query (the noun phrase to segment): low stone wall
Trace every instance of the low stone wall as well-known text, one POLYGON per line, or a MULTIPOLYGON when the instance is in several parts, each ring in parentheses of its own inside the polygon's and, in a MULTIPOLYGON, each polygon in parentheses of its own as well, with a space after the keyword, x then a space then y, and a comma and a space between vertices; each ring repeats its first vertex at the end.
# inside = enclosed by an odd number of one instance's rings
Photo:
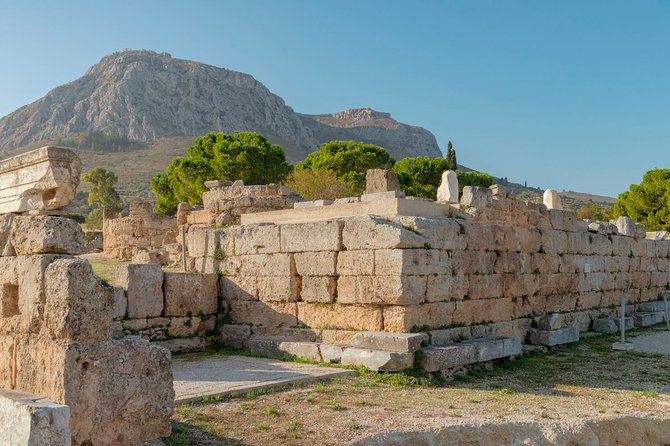
POLYGON ((167 245, 177 243, 178 230, 176 218, 172 217, 159 215, 154 212, 151 203, 139 203, 130 205, 128 217, 105 218, 103 222, 103 248, 105 253, 118 258, 129 259, 139 250, 152 249, 160 249, 167 245))
POLYGON ((133 336, 125 336, 113 327, 113 289, 95 277, 88 261, 69 256, 84 250, 84 235, 77 223, 66 218, 0 215, 0 343, 0 383, 0 388, 20 390, 36 394, 69 407, 72 445, 111 444, 135 444, 169 434, 174 395, 169 351, 133 336))
POLYGON ((367 198, 365 202, 326 206, 323 211, 331 220, 308 222, 318 211, 312 208, 249 215, 254 221, 270 223, 247 224, 220 229, 190 228, 187 241, 192 270, 220 274, 220 291, 232 322, 251 326, 251 330, 223 327, 238 336, 248 336, 257 326, 277 330, 301 329, 347 331, 365 330, 395 332, 443 329, 443 336, 475 336, 486 333, 486 329, 452 331, 456 327, 494 327, 488 333, 515 335, 524 338, 531 325, 531 318, 556 312, 563 313, 565 321, 585 332, 594 318, 613 314, 623 294, 630 304, 658 299, 661 291, 669 287, 670 241, 644 239, 644 229, 634 225, 631 235, 620 235, 613 224, 581 222, 572 211, 548 210, 542 205, 525 204, 507 197, 501 188, 468 190, 460 206, 392 197, 388 194, 367 198), (368 215, 354 216, 358 205, 366 212, 374 207, 379 216, 368 215), (339 212, 337 206, 341 206, 346 218, 331 217, 339 212), (429 216, 415 215, 423 208, 429 216))
POLYGON ((7 390, 0 390, 0 444, 7 446, 38 446, 42 445, 59 446, 71 446, 71 433, 69 428, 70 416, 69 408, 44 398, 24 392, 7 390))

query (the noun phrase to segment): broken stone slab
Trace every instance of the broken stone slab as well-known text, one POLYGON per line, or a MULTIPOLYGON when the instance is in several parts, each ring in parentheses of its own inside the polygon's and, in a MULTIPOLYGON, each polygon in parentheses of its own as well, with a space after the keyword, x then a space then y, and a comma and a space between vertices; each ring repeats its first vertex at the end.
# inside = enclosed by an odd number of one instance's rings
POLYGON ((361 196, 361 202, 367 202, 387 199, 390 198, 405 198, 405 194, 397 189, 392 191, 380 192, 365 194, 361 196))
POLYGON ((449 170, 444 172, 443 172, 440 185, 437 191, 437 201, 455 203, 459 203, 458 181, 456 172, 449 170))
POLYGON ((406 352, 394 352, 378 350, 364 349, 354 347, 344 348, 341 361, 342 365, 348 365, 363 366, 373 371, 385 371, 392 372, 404 370, 413 366, 414 358, 414 353, 406 352))
POLYGON ((614 223, 617 228, 618 234, 626 236, 635 237, 636 235, 636 224, 633 219, 628 217, 622 216, 615 220, 614 223))
POLYGON ((557 330, 547 330, 529 329, 529 343, 536 345, 553 346, 571 343, 579 341, 580 336, 578 330, 574 327, 567 327, 557 330))
POLYGON ((638 312, 632 314, 634 325, 637 327, 645 327, 653 325, 658 324, 664 321, 664 312, 638 312))
POLYGON ((584 220, 587 224, 587 232, 597 233, 605 235, 617 235, 618 233, 617 226, 612 223, 592 220, 584 220))
POLYGON ((618 326, 614 319, 615 318, 601 318, 593 320, 593 331, 600 333, 616 333, 618 330, 618 326))
POLYGON ((366 187, 365 194, 370 194, 391 191, 400 191, 400 184, 398 178, 394 172, 384 169, 368 169, 366 173, 366 187))
POLYGON ((16 255, 53 254, 70 254, 75 255, 85 253, 85 236, 80 224, 71 219, 61 217, 41 216, 15 216, 12 220, 10 242, 16 255))
POLYGON ((341 363, 344 347, 340 345, 330 344, 319 344, 319 350, 321 357, 322 362, 327 363, 341 363))
POLYGON ((71 446, 71 434, 69 426, 70 410, 68 406, 55 403, 48 399, 25 392, 13 390, 0 390, 0 444, 7 446, 41 446, 45 445, 56 446, 71 446))
POLYGON ((364 349, 392 351, 393 352, 415 352, 419 350, 423 342, 428 340, 428 335, 425 333, 402 333, 380 332, 357 332, 353 337, 351 341, 352 346, 364 349))
POLYGON ((44 147, 4 160, 0 161, 0 214, 13 213, 20 213, 37 210, 59 210, 65 208, 73 199, 80 181, 81 161, 71 149, 57 147, 44 147))
POLYGON ((521 354, 522 348, 520 338, 513 336, 501 336, 497 337, 489 337, 472 339, 464 341, 460 344, 467 345, 476 345, 478 362, 483 362, 521 354))
POLYGON ((451 344, 442 346, 428 347, 421 350, 420 362, 422 368, 428 372, 435 372, 471 364, 478 362, 479 355, 477 345, 472 343, 467 344, 463 343, 451 344))
POLYGON ((564 321, 564 316, 559 313, 553 313, 551 314, 540 317, 535 320, 537 328, 540 330, 556 330, 560 329, 563 325, 564 321))
POLYGON ((477 208, 484 208, 492 206, 492 191, 488 188, 473 186, 465 186, 463 189, 463 195, 460 202, 461 204, 477 208))
POLYGON ((639 304, 637 308, 639 312, 665 312, 665 302, 662 300, 653 301, 643 302, 639 304))
POLYGON ((543 195, 543 204, 549 209, 554 209, 561 210, 563 209, 562 202, 560 196, 556 190, 552 189, 547 189, 543 195))

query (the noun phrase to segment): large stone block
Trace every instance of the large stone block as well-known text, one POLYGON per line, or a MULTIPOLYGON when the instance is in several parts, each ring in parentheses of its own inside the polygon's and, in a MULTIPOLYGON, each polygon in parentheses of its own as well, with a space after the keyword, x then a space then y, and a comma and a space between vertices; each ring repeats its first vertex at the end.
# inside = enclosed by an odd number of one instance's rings
POLYGON ((374 216, 364 216, 346 219, 342 234, 343 247, 347 250, 380 249, 417 248, 424 247, 426 240, 415 232, 414 228, 406 228, 399 224, 374 216))
POLYGON ((397 216, 392 220, 414 231, 424 238, 426 243, 434 249, 462 250, 467 246, 462 227, 458 220, 452 218, 440 217, 397 216))
POLYGON ((522 349, 520 338, 512 336, 495 336, 493 337, 486 337, 467 340, 461 343, 465 345, 474 345, 477 351, 477 362, 489 361, 506 357, 517 355, 521 353, 522 349))
POLYGON ((385 169, 368 169, 366 173, 366 188, 365 193, 368 194, 391 191, 400 191, 400 183, 395 173, 385 169))
POLYGON ((464 344, 460 343, 456 344, 447 345, 436 347, 429 347, 422 349, 420 359, 422 368, 428 372, 436 372, 442 370, 447 370, 452 368, 475 363, 478 361, 478 353, 476 344, 464 344))
POLYGON ((68 406, 55 403, 45 398, 24 392, 12 390, 0 390, 0 444, 7 446, 71 446, 71 434, 69 426, 70 416, 70 410, 68 406))
POLYGON ((317 276, 303 276, 301 279, 301 287, 300 294, 301 300, 305 302, 322 303, 332 303, 336 295, 337 285, 337 277, 317 276))
POLYGON ((425 301, 427 281, 427 276, 403 276, 342 276, 338 279, 337 288, 337 299, 339 303, 356 304, 406 305, 418 304, 425 301))
POLYGON ((463 189, 463 194, 460 203, 463 205, 471 206, 477 208, 484 208, 491 207, 492 203, 492 191, 488 188, 479 187, 475 186, 465 186, 463 189))
POLYGON ((403 306, 389 306, 383 308, 383 316, 384 331, 395 332, 410 332, 419 327, 437 328, 447 326, 452 324, 456 303, 452 302, 439 302, 419 305, 403 306))
POLYGON ((334 276, 336 273, 336 264, 338 252, 333 251, 321 251, 319 252, 307 252, 294 254, 296 269, 298 275, 305 276, 334 276))
POLYGON ((181 272, 164 272, 164 279, 163 288, 165 300, 165 314, 168 316, 184 316, 197 315, 198 313, 207 314, 213 314, 217 312, 217 283, 218 279, 215 274, 201 274, 181 272))
POLYGON ((455 302, 455 308, 452 319, 452 323, 470 325, 475 323, 490 322, 497 322, 511 320, 514 309, 514 306, 511 298, 500 298, 496 299, 470 300, 455 302))
POLYGON ((413 367, 414 353, 404 352, 395 352, 376 350, 363 349, 351 347, 345 348, 342 354, 341 361, 342 365, 348 365, 363 366, 373 371, 385 371, 389 372, 402 370, 413 367))
POLYGON ((638 312, 633 314, 634 325, 638 327, 644 327, 654 325, 663 322, 665 316, 665 312, 638 312))
POLYGON ((230 311, 229 313, 232 320, 238 323, 276 327, 289 327, 297 325, 297 310, 296 303, 270 302, 246 301, 229 301, 230 311))
POLYGON ((53 147, 43 147, 38 149, 18 155, 14 157, 0 161, 0 214, 25 212, 36 210, 57 210, 65 208, 73 199, 80 181, 81 161, 74 152, 67 148, 53 147))
POLYGON ((156 317, 160 316, 163 310, 164 301, 162 288, 163 282, 163 272, 160 265, 154 264, 130 264, 119 267, 116 274, 115 285, 125 289, 127 300, 127 314, 129 318, 137 318, 156 317))
POLYGON ((374 250, 354 250, 352 251, 343 251, 338 253, 337 262, 337 274, 343 276, 374 275, 374 250))
POLYGON ((305 303, 297 303, 298 317, 299 322, 313 328, 336 328, 350 330, 361 330, 380 331, 384 329, 381 307, 368 305, 321 304, 305 303))
POLYGON ((578 219, 575 212, 567 210, 551 209, 549 212, 549 218, 551 225, 554 230, 560 231, 564 231, 573 232, 578 230, 578 219))
POLYGON ((449 274, 447 275, 430 275, 427 279, 426 302, 443 302, 463 300, 468 294, 469 290, 469 276, 460 274, 458 275, 449 274))
POLYGON ((283 276, 260 276, 256 278, 258 290, 258 299, 265 302, 295 302, 299 300, 300 296, 300 285, 301 281, 299 276, 289 275, 283 276))
POLYGON ((573 327, 565 327, 558 330, 543 330, 531 329, 529 332, 529 343, 537 345, 553 346, 558 345, 576 342, 579 341, 579 332, 577 328, 573 327))
POLYGON ((258 290, 257 277, 253 276, 222 276, 219 280, 219 293, 225 301, 236 300, 258 300, 258 290))
POLYGON ((281 249, 284 252, 334 251, 338 251, 342 250, 342 232, 345 222, 336 220, 334 221, 328 221, 312 223, 289 224, 281 225, 280 231, 281 249))
POLYGON ((419 350, 424 342, 428 342, 428 337, 426 333, 399 333, 377 332, 357 332, 353 337, 351 341, 352 346, 365 349, 401 352, 415 352, 419 350))
POLYGON ((275 253, 280 252, 280 245, 279 226, 271 224, 253 224, 241 226, 234 232, 235 254, 239 255, 250 254, 275 253))
POLYGON ((449 263, 449 259, 447 253, 434 249, 381 249, 374 252, 374 267, 376 275, 415 275, 446 274, 449 263))
POLYGON ((51 253, 58 254, 82 254, 85 249, 85 237, 80 225, 75 221, 67 218, 44 216, 16 216, 13 220, 10 241, 15 253, 19 255, 47 254, 51 253))

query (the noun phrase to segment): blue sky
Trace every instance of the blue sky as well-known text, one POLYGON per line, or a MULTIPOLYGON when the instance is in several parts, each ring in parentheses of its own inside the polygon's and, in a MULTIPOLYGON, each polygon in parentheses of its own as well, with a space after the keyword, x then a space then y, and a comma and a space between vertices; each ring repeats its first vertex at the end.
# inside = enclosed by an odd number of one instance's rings
POLYGON ((391 113, 395 119, 430 129, 443 149, 452 140, 461 164, 537 187, 584 191, 614 196, 640 180, 646 170, 670 165, 670 1, 475 1, 316 0, 232 1, 20 1, 0 0, 0 117, 40 97, 52 88, 81 76, 87 68, 108 53, 126 48, 166 51, 174 57, 195 60, 252 74, 298 112, 323 113, 364 106, 391 113))

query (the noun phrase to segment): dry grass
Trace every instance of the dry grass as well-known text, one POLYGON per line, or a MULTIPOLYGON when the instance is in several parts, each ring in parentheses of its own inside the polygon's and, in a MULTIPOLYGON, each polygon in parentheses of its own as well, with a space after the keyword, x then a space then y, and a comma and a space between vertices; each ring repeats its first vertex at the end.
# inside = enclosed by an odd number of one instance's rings
POLYGON ((224 400, 214 403, 178 407, 174 417, 174 434, 166 441, 168 445, 283 444, 307 445, 316 444, 342 444, 390 430, 427 430, 455 424, 491 422, 568 422, 579 419, 598 419, 615 416, 667 416, 670 405, 670 356, 613 351, 610 346, 616 339, 613 335, 587 338, 578 344, 549 352, 500 363, 491 368, 476 368, 460 379, 446 383, 420 381, 410 376, 361 372, 358 376, 260 395, 224 400))

